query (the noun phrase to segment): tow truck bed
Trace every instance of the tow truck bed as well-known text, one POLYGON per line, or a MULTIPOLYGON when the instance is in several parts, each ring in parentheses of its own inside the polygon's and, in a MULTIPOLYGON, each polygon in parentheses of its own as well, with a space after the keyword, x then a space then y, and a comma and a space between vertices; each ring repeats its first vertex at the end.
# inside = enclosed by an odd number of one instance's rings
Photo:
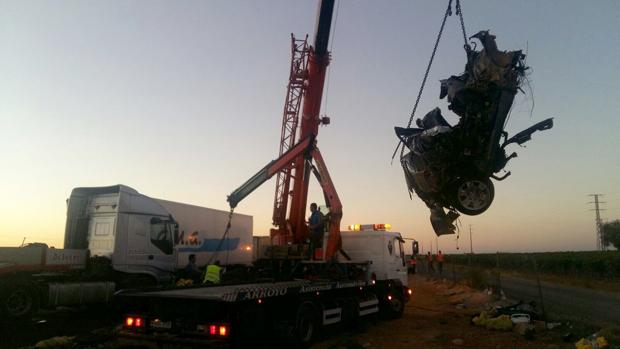
POLYGON ((306 293, 335 290, 353 287, 363 287, 369 284, 365 281, 321 281, 296 280, 292 281, 259 283, 234 285, 212 286, 206 286, 186 288, 148 291, 121 291, 116 296, 122 298, 128 297, 147 298, 174 298, 187 300, 189 299, 207 301, 213 301, 234 302, 306 293))
POLYGON ((119 291, 116 296, 117 305, 125 316, 124 327, 118 334, 123 337, 161 343, 173 343, 189 345, 204 345, 229 341, 235 337, 237 341, 254 340, 251 338, 264 338, 285 328, 295 328, 301 322, 311 322, 316 328, 377 314, 388 293, 404 301, 409 298, 403 286, 390 283, 359 280, 330 281, 326 280, 294 280, 290 281, 214 286, 205 286, 163 290, 139 291, 119 291))

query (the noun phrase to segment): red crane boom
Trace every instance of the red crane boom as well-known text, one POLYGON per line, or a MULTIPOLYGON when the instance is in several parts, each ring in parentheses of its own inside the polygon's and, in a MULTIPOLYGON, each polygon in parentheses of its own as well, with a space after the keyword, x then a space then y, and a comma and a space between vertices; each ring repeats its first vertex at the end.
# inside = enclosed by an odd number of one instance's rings
POLYGON ((296 52, 296 41, 293 37, 293 53, 287 98, 285 104, 279 158, 271 162, 240 187, 228 196, 229 205, 234 208, 238 203, 255 189, 275 174, 279 173, 274 204, 273 224, 277 227, 271 230, 271 235, 278 244, 292 243, 303 243, 307 238, 309 233, 305 221, 310 173, 314 174, 322 188, 329 211, 329 236, 325 254, 327 259, 332 259, 341 248, 340 225, 342 214, 342 206, 322 156, 315 143, 320 123, 328 124, 329 118, 320 118, 320 109, 326 72, 330 59, 328 47, 334 4, 334 0, 321 0, 315 37, 314 46, 300 45, 300 52, 296 52), (292 147, 299 116, 299 91, 303 92, 301 121, 298 138, 292 147), (298 65, 307 65, 306 73, 299 74, 298 65), (291 204, 288 218, 284 220, 289 201, 291 204), (293 183, 289 198, 287 197, 291 179, 293 183), (303 78, 303 84, 299 85, 299 78, 303 78))
MULTIPOLYGON (((287 93, 284 107, 279 156, 281 156, 295 145, 301 104, 306 85, 308 64, 309 49, 307 42, 307 36, 302 40, 298 40, 291 34, 291 64, 287 89, 287 93)), ((285 168, 277 174, 272 223, 279 229, 285 229, 287 226, 286 220, 290 192, 290 184, 292 176, 292 166, 285 168)), ((285 236, 289 236, 290 232, 284 231, 281 233, 272 233, 272 235, 285 236)))

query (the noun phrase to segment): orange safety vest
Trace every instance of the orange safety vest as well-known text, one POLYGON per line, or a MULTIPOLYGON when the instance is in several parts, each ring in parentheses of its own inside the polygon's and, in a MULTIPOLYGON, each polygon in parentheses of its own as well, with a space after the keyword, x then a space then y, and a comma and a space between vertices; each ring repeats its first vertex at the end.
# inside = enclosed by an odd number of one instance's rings
POLYGON ((444 262, 444 256, 441 252, 440 254, 437 254, 437 261, 440 262, 444 262))

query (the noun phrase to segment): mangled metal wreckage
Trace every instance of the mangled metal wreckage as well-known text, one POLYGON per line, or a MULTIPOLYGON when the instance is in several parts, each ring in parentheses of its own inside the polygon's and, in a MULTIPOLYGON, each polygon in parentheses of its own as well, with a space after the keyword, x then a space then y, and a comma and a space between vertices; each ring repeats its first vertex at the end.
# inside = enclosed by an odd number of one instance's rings
POLYGON ((503 170, 509 160, 517 156, 514 152, 508 156, 505 149, 507 145, 515 143, 520 145, 530 140, 533 132, 550 129, 553 125, 553 119, 549 118, 530 127, 509 138, 504 128, 515 96, 524 80, 527 68, 524 63, 525 55, 520 51, 498 51, 494 36, 487 31, 481 31, 470 38, 477 38, 482 44, 482 50, 467 49, 467 62, 464 73, 441 81, 440 99, 446 97, 450 108, 459 118, 458 123, 452 127, 444 118, 439 108, 435 108, 422 118, 416 120, 417 128, 395 128, 397 136, 406 146, 408 151, 403 153, 401 160, 410 193, 414 192, 424 201, 431 211, 430 220, 436 235, 455 234, 456 227, 454 223, 460 212, 467 215, 477 215, 489 209, 494 197, 494 186, 490 179, 502 180, 509 176, 510 171, 500 177, 495 175, 503 170))

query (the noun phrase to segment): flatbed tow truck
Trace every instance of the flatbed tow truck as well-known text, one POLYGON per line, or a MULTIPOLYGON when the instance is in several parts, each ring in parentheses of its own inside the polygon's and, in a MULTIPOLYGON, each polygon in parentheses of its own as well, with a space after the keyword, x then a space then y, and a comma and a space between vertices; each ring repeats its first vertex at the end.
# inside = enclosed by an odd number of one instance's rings
POLYGON ((280 335, 295 342, 287 347, 300 347, 309 345, 321 330, 339 324, 353 323, 382 313, 389 317, 399 317, 413 291, 407 287, 407 276, 402 235, 391 231, 389 224, 352 225, 348 231, 341 232, 342 205, 317 144, 319 125, 329 125, 330 119, 319 114, 327 67, 330 61, 328 43, 335 0, 322 0, 319 9, 314 45, 292 37, 292 57, 287 95, 285 103, 279 157, 268 164, 227 197, 232 213, 237 204, 273 176, 277 175, 273 220, 275 228, 270 230, 270 253, 257 261, 249 274, 251 279, 236 284, 120 292, 115 297, 124 317, 120 336, 162 344, 171 343, 193 346, 218 345, 242 347, 257 346, 260 340, 280 335), (307 249, 310 233, 305 220, 309 181, 313 175, 321 186, 325 200, 325 229, 322 246, 314 251, 307 249))
POLYGON ((312 269, 325 267, 324 271, 329 271, 330 265, 319 261, 303 261, 297 264, 299 278, 286 281, 265 280, 252 283, 212 286, 204 286, 144 291, 122 291, 116 295, 117 305, 124 311, 123 328, 118 334, 122 337, 153 342, 160 344, 171 343, 191 346, 220 344, 240 347, 275 336, 296 341, 296 345, 306 345, 311 343, 324 328, 339 324, 350 324, 382 314, 386 318, 399 318, 413 291, 406 286, 407 279, 403 241, 399 233, 377 230, 363 230, 342 233, 343 248, 350 252, 351 260, 332 264, 332 268, 337 268, 341 279, 303 279, 303 275, 317 275, 312 269))

